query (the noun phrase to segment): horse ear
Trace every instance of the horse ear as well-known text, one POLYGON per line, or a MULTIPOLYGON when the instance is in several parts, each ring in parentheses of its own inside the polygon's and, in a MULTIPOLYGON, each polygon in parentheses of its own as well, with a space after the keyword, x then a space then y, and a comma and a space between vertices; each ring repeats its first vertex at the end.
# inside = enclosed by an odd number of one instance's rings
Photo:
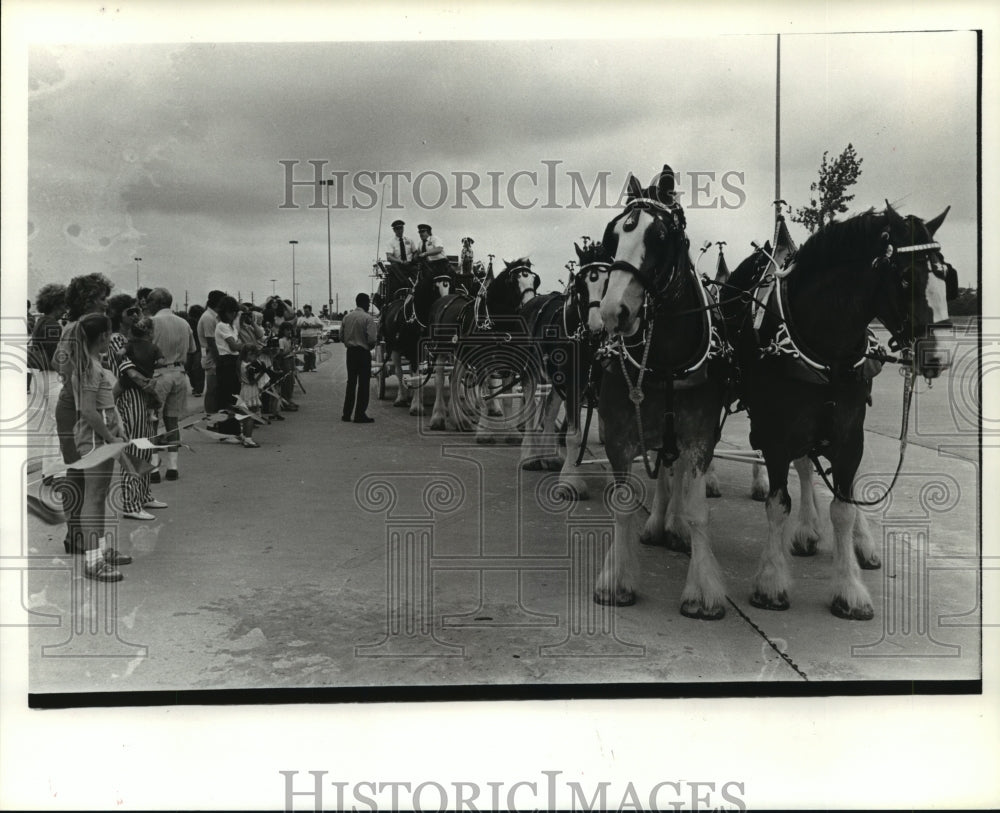
POLYGON ((576 242, 574 242, 574 247, 578 258, 582 263, 583 254, 582 250, 576 242))
POLYGON ((501 259, 505 266, 505 270, 510 268, 511 267, 511 263, 506 260, 502 258, 501 259))
POLYGON ((931 220, 926 222, 925 225, 931 237, 933 237, 938 228, 940 227, 950 210, 950 204, 940 215, 931 220))
POLYGON ((895 224, 902 224, 904 221, 903 217, 896 212, 887 199, 886 201, 886 213, 890 221, 895 224))
POLYGON ((642 195, 642 188, 635 176, 630 174, 627 185, 628 191, 628 201, 631 201, 642 195))
POLYGON ((663 169, 657 179, 656 187, 657 199, 662 203, 672 203, 675 198, 675 179, 673 171, 669 165, 664 164, 663 169))

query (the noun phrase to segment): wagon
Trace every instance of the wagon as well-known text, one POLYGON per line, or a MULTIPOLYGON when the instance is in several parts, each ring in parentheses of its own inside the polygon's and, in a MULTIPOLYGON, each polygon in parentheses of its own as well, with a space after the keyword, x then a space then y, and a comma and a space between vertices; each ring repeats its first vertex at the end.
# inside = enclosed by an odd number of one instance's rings
MULTIPOLYGON (((391 373, 389 367, 391 360, 387 356, 384 342, 380 337, 373 352, 372 376, 377 379, 377 399, 386 400, 386 383, 391 373)), ((383 303, 389 300, 398 289, 391 286, 390 273, 387 264, 380 260, 373 265, 373 277, 376 281, 375 288, 378 303, 383 303)), ((457 279, 461 270, 460 259, 458 255, 446 255, 450 266, 457 279)))

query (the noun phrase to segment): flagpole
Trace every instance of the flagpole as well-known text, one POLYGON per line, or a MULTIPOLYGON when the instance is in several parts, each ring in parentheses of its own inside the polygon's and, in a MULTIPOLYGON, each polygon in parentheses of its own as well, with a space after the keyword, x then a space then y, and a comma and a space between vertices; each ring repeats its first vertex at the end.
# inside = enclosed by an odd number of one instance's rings
POLYGON ((781 200, 780 168, 781 118, 780 93, 781 61, 781 45, 780 34, 777 35, 776 59, 776 84, 775 121, 775 189, 774 200, 777 201, 781 200))

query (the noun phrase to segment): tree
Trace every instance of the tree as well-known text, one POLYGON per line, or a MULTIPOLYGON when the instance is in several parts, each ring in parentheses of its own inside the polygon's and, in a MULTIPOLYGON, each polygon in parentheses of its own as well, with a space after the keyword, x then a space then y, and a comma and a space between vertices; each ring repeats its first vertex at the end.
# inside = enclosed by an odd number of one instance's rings
POLYGON ((861 173, 862 160, 850 142, 840 155, 832 161, 828 160, 829 151, 824 151, 819 174, 819 180, 811 184, 810 190, 813 194, 809 206, 800 208, 790 216, 792 220, 805 226, 810 233, 831 222, 836 216, 849 210, 847 204, 854 198, 854 194, 847 194, 847 189, 856 183, 861 173))

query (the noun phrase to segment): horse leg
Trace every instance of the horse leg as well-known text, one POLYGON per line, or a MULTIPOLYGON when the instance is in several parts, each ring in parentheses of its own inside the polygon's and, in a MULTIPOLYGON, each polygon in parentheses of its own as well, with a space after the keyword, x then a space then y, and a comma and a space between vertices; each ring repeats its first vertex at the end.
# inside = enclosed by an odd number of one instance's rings
MULTIPOLYGON (((474 411, 475 405, 470 394, 466 374, 466 364, 455 355, 452 371, 450 378, 450 407, 457 430, 465 433, 471 431, 472 427, 470 416, 474 411)), ((442 381, 444 380, 443 361, 441 371, 442 381)))
POLYGON ((770 487, 767 469, 763 465, 754 463, 753 468, 753 478, 751 488, 751 498, 755 501, 761 502, 766 500, 770 491, 770 487))
MULTIPOLYGON (((495 397, 491 396, 486 399, 487 412, 487 416, 491 418, 498 418, 503 419, 505 416, 502 401, 495 397)), ((490 376, 488 386, 490 392, 496 392, 502 389, 506 383, 503 377, 499 376, 490 376)))
POLYGON ((555 435, 555 418, 561 402, 556 392, 552 390, 543 400, 541 408, 533 408, 528 414, 525 424, 525 429, 522 441, 522 451, 521 460, 522 468, 529 470, 553 469, 551 461, 553 439, 555 435))
POLYGON ((521 453, 520 464, 523 469, 536 471, 543 469, 541 435, 545 432, 544 417, 544 411, 542 415, 531 414, 525 424, 521 445, 521 453))
POLYGON ((854 553, 861 569, 881 569, 881 560, 876 548, 869 524, 868 518, 864 512, 857 510, 852 531, 854 553))
MULTIPOLYGON (((435 398, 429 428, 435 431, 442 431, 446 429, 445 392, 445 382, 444 363, 442 355, 431 358, 429 363, 434 365, 435 385, 435 398)), ((451 396, 453 406, 456 398, 454 390, 451 396)))
POLYGON ((571 395, 565 403, 566 410, 566 454, 559 477, 559 481, 565 492, 571 499, 584 500, 590 499, 587 484, 577 471, 577 460, 584 442, 578 402, 572 403, 573 399, 571 395))
POLYGON ((791 502, 787 487, 789 460, 782 455, 776 464, 769 459, 766 463, 771 486, 765 504, 769 528, 768 535, 754 579, 754 586, 750 602, 755 607, 772 610, 785 610, 789 608, 788 595, 790 576, 783 536, 785 524, 791 509, 791 502))
POLYGON ((407 387, 404 380, 404 373, 400 351, 394 348, 391 354, 391 362, 397 378, 398 384, 398 388, 396 397, 393 403, 394 407, 405 407, 409 405, 407 387))
POLYGON ((656 482, 654 494, 649 512, 649 516, 639 537, 639 542, 645 545, 667 546, 665 533, 666 517, 673 494, 672 483, 672 467, 661 466, 656 482))
POLYGON ((791 553, 796 556, 814 556, 821 534, 819 525, 817 501, 812 474, 811 461, 806 457, 801 457, 792 461, 799 478, 800 488, 800 496, 798 516, 791 538, 791 553))
POLYGON ((722 494, 716 469, 714 459, 705 473, 705 485, 706 497, 711 498, 721 498, 722 494))
MULTIPOLYGON (((830 516, 833 527, 834 547, 833 595, 831 603, 831 612, 838 617, 851 620, 869 620, 875 616, 870 595, 860 577, 860 568, 854 552, 854 530, 858 512, 857 507, 834 496, 830 506, 830 516)), ((860 455, 860 447, 855 455, 849 451, 834 462, 833 480, 836 491, 849 496, 853 495, 853 481, 860 455)))
MULTIPOLYGON (((411 396, 409 406, 409 414, 412 416, 422 416, 424 413, 424 390, 423 386, 410 388, 411 396)), ((418 371, 411 368, 411 374, 419 375, 418 371)))
POLYGON ((674 490, 680 493, 681 514, 689 533, 691 545, 691 556, 684 589, 681 598, 681 614, 687 617, 703 620, 719 620, 725 616, 726 593, 721 571, 712 551, 708 531, 708 512, 705 479, 705 473, 699 469, 696 461, 689 461, 685 455, 674 464, 675 474, 674 490))
POLYGON ((608 492, 608 499, 614 518, 614 535, 595 585, 594 601, 601 605, 626 606, 635 604, 635 575, 638 569, 631 525, 631 516, 640 506, 636 488, 628 476, 626 467, 631 462, 621 461, 622 469, 616 468, 612 490, 608 492))

